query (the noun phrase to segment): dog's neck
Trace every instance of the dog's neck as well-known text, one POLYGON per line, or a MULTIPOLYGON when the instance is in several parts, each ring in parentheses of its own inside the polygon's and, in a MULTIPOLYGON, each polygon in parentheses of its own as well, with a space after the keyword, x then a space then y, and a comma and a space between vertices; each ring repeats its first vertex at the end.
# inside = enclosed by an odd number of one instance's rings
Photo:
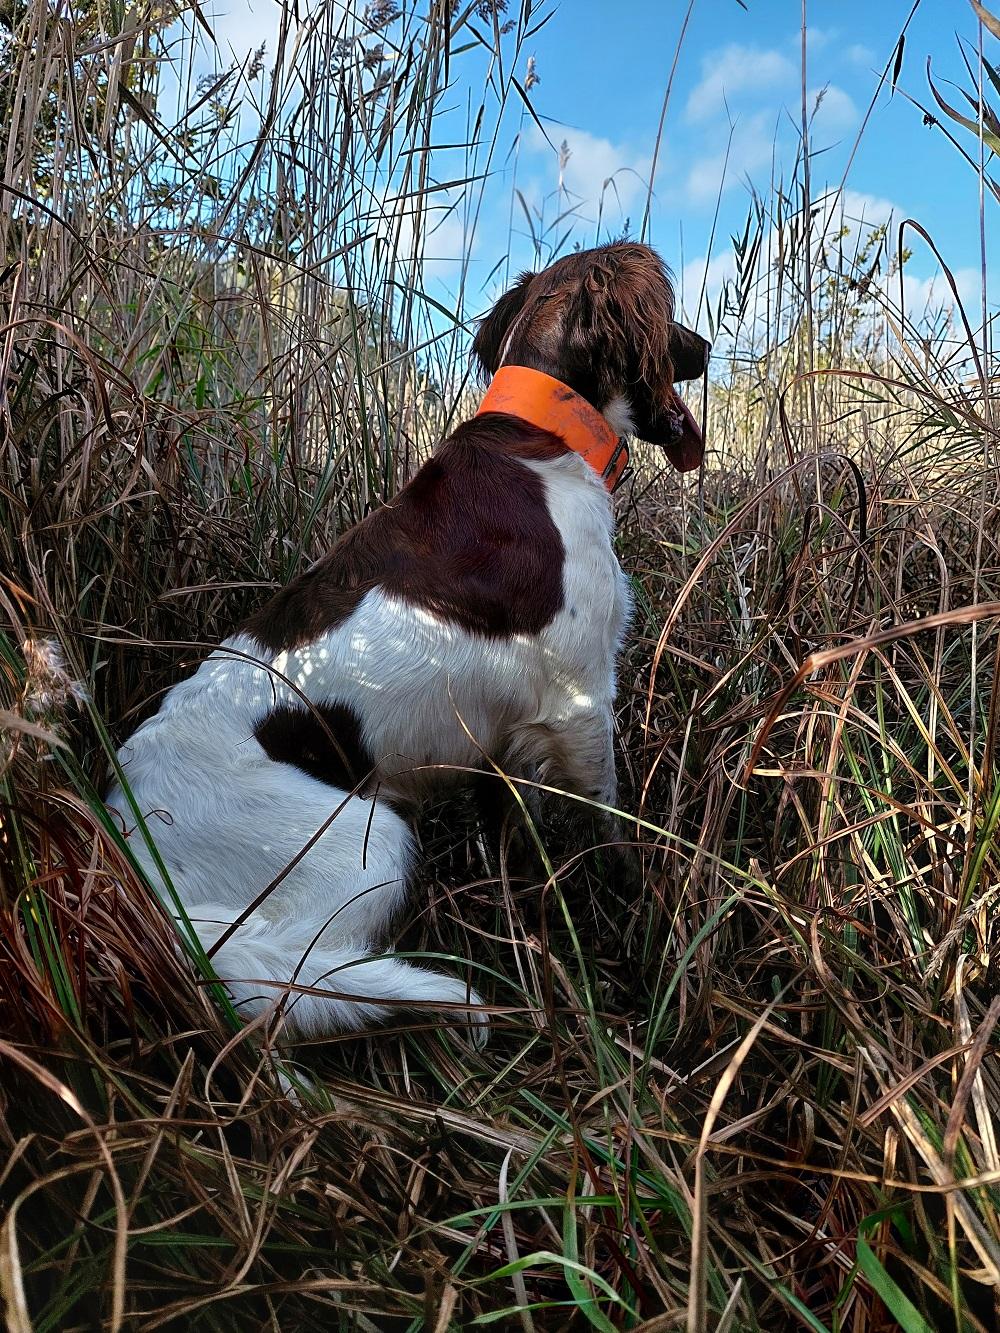
MULTIPOLYGON (((497 371, 476 415, 488 413, 503 413, 515 416, 560 438, 598 474, 609 491, 613 491, 628 464, 627 441, 606 414, 602 414, 586 399, 560 380, 541 371, 523 366, 505 365, 497 371)), ((619 420, 626 430, 631 427, 631 419, 623 398, 619 420)), ((608 407, 619 408, 617 400, 608 407)))

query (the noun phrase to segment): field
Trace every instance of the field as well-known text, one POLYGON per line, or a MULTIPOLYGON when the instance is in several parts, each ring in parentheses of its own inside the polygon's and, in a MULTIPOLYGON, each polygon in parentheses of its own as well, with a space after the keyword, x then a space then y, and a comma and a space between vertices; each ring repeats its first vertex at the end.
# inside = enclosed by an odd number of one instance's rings
MULTIPOLYGON (((0 1281, 9 1330, 456 1330, 465 1328, 988 1333, 1000 1322, 1000 769, 1000 405, 986 313, 955 302, 918 325, 902 305, 900 264, 921 230, 850 224, 810 180, 807 115, 796 176, 754 203, 736 246, 736 272, 708 315, 717 348, 705 404, 709 453, 704 474, 682 479, 642 445, 618 501, 621 558, 636 587, 637 618, 622 663, 618 714, 621 802, 645 869, 642 896, 625 901, 608 888, 600 855, 545 829, 549 873, 537 884, 499 873, 460 797, 423 812, 423 866, 395 947, 470 978, 495 1011, 481 1052, 421 1018, 298 1050, 313 1087, 289 1094, 296 1069, 240 1031, 204 960, 189 958, 100 801, 116 746, 191 664, 350 525, 390 496, 476 396, 466 360, 472 321, 489 295, 462 287, 459 317, 425 272, 444 221, 471 257, 487 178, 535 116, 524 62, 548 4, 327 5, 282 21, 276 49, 199 77, 212 26, 200 9, 80 2, 72 19, 42 0, 14 0, 0 9, 0 119, 4 135, 0 467, 0 1281), (458 70, 470 91, 460 165, 442 179, 436 150, 458 70)), ((936 113, 981 181, 984 230, 1000 196, 988 164, 1000 123, 976 98, 936 113)), ((555 199, 548 216, 527 214, 540 263, 568 240, 555 199)), ((988 44, 966 83, 1000 91, 988 44)))

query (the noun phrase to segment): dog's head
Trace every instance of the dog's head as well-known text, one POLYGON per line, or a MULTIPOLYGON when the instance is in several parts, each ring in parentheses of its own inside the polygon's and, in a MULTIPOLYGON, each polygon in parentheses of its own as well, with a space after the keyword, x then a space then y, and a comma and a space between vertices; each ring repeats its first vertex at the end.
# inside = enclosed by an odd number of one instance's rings
POLYGON ((524 273, 482 321, 472 347, 486 375, 493 375, 501 364, 527 366, 561 379, 617 425, 624 419, 626 432, 664 448, 672 463, 682 471, 699 466, 705 447, 698 425, 673 388, 675 382, 700 377, 707 367, 710 344, 674 320, 674 296, 670 278, 659 256, 647 246, 630 242, 618 242, 564 256, 540 273, 524 273))

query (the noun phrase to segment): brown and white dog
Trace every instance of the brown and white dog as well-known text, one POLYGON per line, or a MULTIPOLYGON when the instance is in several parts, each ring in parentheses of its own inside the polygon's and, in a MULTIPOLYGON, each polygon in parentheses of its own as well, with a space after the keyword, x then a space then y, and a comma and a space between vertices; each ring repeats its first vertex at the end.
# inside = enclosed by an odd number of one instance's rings
POLYGON ((131 799, 116 785, 107 800, 131 827, 142 813, 158 856, 138 830, 131 842, 151 881, 169 896, 160 862, 207 950, 227 933, 212 962, 242 1012, 250 1016, 284 1000, 285 1033, 294 1036, 362 1028, 395 1007, 477 1005, 465 983, 391 957, 372 957, 404 897, 415 845, 398 808, 442 781, 442 767, 482 769, 485 753, 504 769, 612 807, 616 798, 612 727, 616 656, 630 613, 629 587, 613 551, 612 485, 624 465, 624 435, 661 445, 679 469, 695 468, 702 457, 702 435, 672 386, 705 371, 709 345, 673 320, 673 291, 661 261, 647 246, 620 242, 564 257, 539 274, 524 274, 480 325, 473 351, 494 382, 477 416, 459 426, 396 498, 344 535, 323 559, 281 591, 165 698, 160 710, 136 731, 119 753, 131 799))

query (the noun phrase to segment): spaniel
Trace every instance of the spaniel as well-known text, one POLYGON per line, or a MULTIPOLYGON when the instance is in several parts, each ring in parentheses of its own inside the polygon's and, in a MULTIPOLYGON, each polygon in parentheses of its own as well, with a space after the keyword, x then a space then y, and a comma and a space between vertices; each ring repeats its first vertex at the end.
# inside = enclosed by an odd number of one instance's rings
POLYGON ((492 383, 477 414, 456 428, 395 498, 342 536, 322 559, 280 591, 169 694, 119 751, 123 782, 106 799, 124 820, 136 857, 167 902, 179 900, 240 1012, 282 1011, 286 1039, 363 1028, 400 1006, 470 1012, 481 1002, 465 981, 377 952, 406 893, 416 851, 405 812, 424 795, 492 761, 509 775, 540 781, 605 807, 617 803, 612 721, 617 655, 630 615, 629 586, 613 551, 613 488, 625 465, 629 435, 662 447, 677 469, 696 468, 704 453, 701 432, 673 385, 705 372, 709 344, 674 321, 673 289, 660 258, 645 245, 618 242, 563 257, 542 272, 523 274, 481 323, 472 350, 492 383))

